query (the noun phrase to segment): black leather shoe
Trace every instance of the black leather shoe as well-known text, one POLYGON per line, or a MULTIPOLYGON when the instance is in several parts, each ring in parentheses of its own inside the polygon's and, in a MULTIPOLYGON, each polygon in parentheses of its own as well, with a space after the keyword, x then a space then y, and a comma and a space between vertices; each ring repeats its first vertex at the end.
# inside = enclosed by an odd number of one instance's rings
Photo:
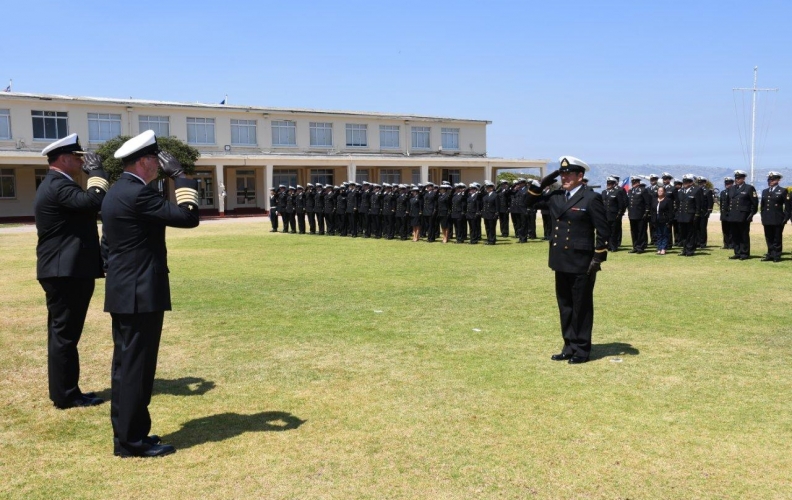
POLYGON ((637 250, 633 249, 632 249, 627 252, 632 254, 634 253, 637 253, 637 250))
POLYGON ((551 360, 556 361, 562 361, 571 359, 573 357, 571 354, 559 353, 560 354, 555 354, 551 356, 551 360))
POLYGON ((154 444, 147 443, 145 439, 136 443, 115 443, 114 450, 114 455, 124 458, 135 457, 139 457, 148 458, 164 456, 175 453, 176 449, 172 445, 154 444))
POLYGON ((95 406, 104 403, 103 399, 95 397, 89 397, 84 394, 78 398, 65 404, 54 404, 59 409, 67 409, 71 408, 80 407, 95 406))
POLYGON ((781 262, 781 258, 779 257, 777 257, 772 260, 775 262, 781 262))
POLYGON ((582 364, 588 362, 589 358, 577 356, 573 356, 569 359, 568 364, 582 364))
POLYGON ((736 260, 741 259, 741 257, 736 255, 733 255, 728 258, 731 260, 736 260))
POLYGON ((761 259, 762 262, 766 262, 773 261, 774 259, 768 256, 766 256, 761 259))
POLYGON ((739 260, 743 261, 741 260, 747 260, 751 257, 745 256, 740 256, 739 259, 739 260))

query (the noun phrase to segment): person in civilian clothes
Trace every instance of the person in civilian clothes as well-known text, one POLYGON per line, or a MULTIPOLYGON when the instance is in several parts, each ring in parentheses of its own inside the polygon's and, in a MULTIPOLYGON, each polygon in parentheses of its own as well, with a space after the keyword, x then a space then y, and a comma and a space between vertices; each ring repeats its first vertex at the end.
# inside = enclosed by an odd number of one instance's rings
POLYGON ((735 183, 728 191, 728 196, 730 203, 728 215, 728 219, 731 224, 731 231, 734 247, 734 255, 728 258, 734 260, 746 260, 750 258, 750 224, 758 209, 758 199, 756 189, 751 185, 744 182, 748 174, 740 169, 734 172, 735 183))
POLYGON ((347 200, 346 213, 348 234, 354 238, 358 236, 359 230, 358 226, 360 198, 360 194, 355 181, 349 183, 347 193, 347 200))
POLYGON ((324 212, 326 231, 326 235, 332 236, 336 234, 335 215, 335 198, 337 190, 340 189, 339 186, 332 186, 326 185, 324 200, 324 212))
POLYGON ((702 248, 706 248, 708 245, 708 222, 714 206, 714 195, 713 190, 707 187, 708 178, 704 177, 699 177, 697 181, 702 194, 702 210, 698 228, 697 229, 697 247, 702 248))
POLYGON ((762 191, 761 206, 761 221, 764 227, 765 238, 768 250, 762 261, 780 262, 782 253, 782 239, 784 226, 790 219, 792 212, 792 206, 787 189, 779 185, 782 176, 779 172, 771 171, 768 175, 768 188, 762 191))
POLYGON ((77 134, 72 134, 45 147, 41 153, 48 158, 49 170, 36 192, 34 210, 38 240, 36 248, 37 264, 37 278, 45 293, 47 310, 47 365, 49 398, 57 409, 100 405, 104 401, 93 393, 83 393, 79 386, 80 367, 78 345, 95 285, 95 280, 104 276, 97 226, 97 216, 109 185, 99 157, 93 153, 85 153, 81 148, 77 134), (82 168, 89 175, 85 191, 75 181, 82 168))
POLYGON ((420 188, 414 185, 411 189, 411 196, 409 202, 409 212, 410 224, 412 228, 413 242, 419 241, 422 221, 422 202, 420 194, 420 188))
POLYGON ((151 399, 164 314, 171 306, 165 238, 166 227, 195 228, 199 223, 197 181, 186 178, 178 161, 170 154, 159 151, 154 132, 149 130, 125 142, 114 155, 123 162, 124 171, 118 180, 109 190, 102 204, 102 217, 107 259, 105 311, 111 313, 113 341, 111 421, 114 433, 114 455, 124 457, 155 457, 176 452, 173 446, 161 444, 158 436, 150 434, 151 420, 148 408, 151 399), (176 204, 167 201, 150 184, 157 177, 160 166, 164 174, 175 180, 176 204))
POLYGON ((564 345, 560 353, 551 356, 552 360, 578 364, 588 362, 590 355, 594 313, 593 292, 597 274, 601 269, 601 263, 607 259, 607 251, 610 229, 600 194, 581 186, 583 176, 589 167, 583 160, 566 155, 559 160, 559 170, 552 172, 540 182, 533 181, 528 191, 530 205, 544 201, 550 209, 554 220, 554 228, 549 246, 549 266, 555 273, 555 292, 560 315, 561 329, 564 345), (546 193, 542 191, 554 183, 560 172, 562 188, 546 193))
POLYGON ((695 178, 692 174, 685 174, 682 180, 683 183, 682 188, 676 191, 676 220, 678 223, 680 231, 680 241, 681 251, 678 256, 693 256, 695 251, 697 241, 696 228, 698 227, 703 205, 703 200, 700 188, 693 185, 695 178))
POLYGON ((394 238, 395 228, 395 221, 396 193, 394 193, 394 186, 388 183, 384 183, 383 186, 384 193, 382 199, 382 209, 383 213, 382 217, 383 223, 383 235, 386 239, 391 240, 394 238))
POLYGON ((466 186, 462 183, 457 183, 455 192, 452 197, 451 206, 451 219, 455 226, 456 238, 456 243, 464 243, 467 231, 466 230, 466 196, 465 192, 466 186))
POLYGON ((307 215, 309 230, 309 234, 315 234, 316 232, 315 209, 316 205, 315 200, 315 191, 313 183, 307 183, 305 193, 305 210, 307 215))
POLYGON ((317 221, 317 235, 325 235, 325 219, 324 215, 325 191, 326 186, 319 183, 317 183, 315 187, 314 199, 315 203, 315 210, 317 221))
POLYGON ((478 183, 474 182, 469 186, 466 202, 466 218, 469 226, 470 244, 477 244, 481 239, 481 198, 479 190, 480 186, 478 183))
POLYGON ((670 236, 670 230, 669 225, 674 216, 674 204, 672 200, 666 196, 664 187, 659 186, 656 192, 656 197, 653 197, 652 202, 651 216, 657 233, 656 237, 657 255, 665 255, 668 248, 668 244, 670 236))
POLYGON ((439 188, 439 193, 437 201, 437 216, 442 236, 442 242, 447 243, 449 239, 449 235, 451 226, 451 220, 450 215, 452 195, 451 192, 451 186, 448 184, 442 184, 439 188))
MULTIPOLYGON (((656 174, 650 174, 649 177, 650 184, 646 188, 650 195, 653 199, 657 197, 657 192, 660 186, 658 184, 659 176, 656 174)), ((649 246, 656 246, 656 228, 654 222, 654 216, 650 216, 649 225, 649 229, 648 233, 649 237, 649 246)))
POLYGON ((640 177, 633 177, 631 181, 632 187, 628 194, 629 202, 627 211, 631 229, 631 233, 633 248, 628 252, 642 254, 647 248, 646 222, 649 218, 649 213, 651 205, 651 197, 646 189, 640 186, 640 177))
POLYGON ((278 196, 277 190, 274 188, 270 188, 270 204, 269 217, 272 227, 270 232, 278 232, 278 214, 277 210, 278 196))
POLYGON ((720 217, 723 239, 723 244, 722 249, 733 249, 733 243, 731 233, 731 226, 728 220, 728 211, 729 207, 728 190, 734 183, 734 179, 731 177, 724 177, 724 189, 719 194, 720 217))
POLYGON ((422 227, 425 227, 427 231, 427 242, 434 242, 436 239, 436 234, 435 229, 437 217, 437 194, 433 183, 430 182, 425 185, 425 192, 423 196, 422 217, 424 218, 422 222, 422 227))
POLYGON ((487 239, 486 245, 496 245, 496 233, 499 214, 499 198, 495 190, 495 185, 491 182, 485 183, 486 193, 482 198, 482 208, 481 212, 485 227, 487 239))
POLYGON ((277 208, 277 213, 281 216, 283 228, 282 232, 287 234, 289 225, 288 216, 286 211, 287 199, 288 199, 287 188, 285 185, 281 184, 278 189, 277 208))

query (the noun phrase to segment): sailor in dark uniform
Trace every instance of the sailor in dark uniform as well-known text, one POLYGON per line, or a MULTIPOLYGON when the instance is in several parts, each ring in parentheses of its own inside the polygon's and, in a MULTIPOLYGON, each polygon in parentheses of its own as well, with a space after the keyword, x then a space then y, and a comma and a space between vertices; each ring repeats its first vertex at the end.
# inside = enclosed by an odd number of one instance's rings
MULTIPOLYGON (((649 177, 650 184, 646 188, 650 195, 653 201, 657 196, 657 191, 660 186, 658 184, 659 176, 656 174, 650 174, 649 177)), ((656 246, 656 234, 657 230, 654 222, 654 217, 650 217, 649 226, 649 246, 656 246)))
POLYGON ((309 233, 314 235, 316 232, 315 207, 316 207, 315 198, 315 191, 313 183, 307 183, 305 193, 305 209, 308 219, 309 233))
POLYGON ((456 243, 464 243, 466 236, 466 197, 465 190, 466 186, 462 183, 457 183, 452 197, 451 206, 451 220, 455 226, 456 238, 456 243))
POLYGON ((582 178, 589 166, 580 159, 567 156, 560 159, 560 168, 542 179, 541 184, 534 181, 529 189, 529 205, 544 201, 551 211, 554 221, 552 238, 549 244, 549 267, 555 271, 555 291, 559 309, 564 347, 560 353, 554 355, 550 358, 557 361, 567 360, 571 364, 585 363, 590 357, 594 313, 593 292, 597 273, 606 259, 610 229, 600 194, 581 186, 582 178), (554 184, 560 172, 562 188, 543 194, 545 188, 554 184))
POLYGON ((500 182, 496 193, 499 198, 499 217, 500 233, 503 238, 509 238, 509 210, 510 200, 512 192, 508 181, 504 179, 500 182))
POLYGON ((278 214, 277 210, 278 196, 276 188, 270 188, 270 204, 269 217, 271 224, 271 228, 270 232, 278 232, 278 214))
POLYGON ((48 316, 47 356, 49 397, 55 406, 60 409, 101 404, 103 400, 90 393, 83 393, 79 386, 80 367, 78 345, 95 285, 95 280, 104 276, 97 226, 97 216, 108 189, 108 181, 100 159, 96 154, 83 152, 76 134, 72 134, 45 147, 41 153, 48 158, 49 170, 36 192, 34 210, 38 239, 36 248, 37 262, 37 278, 45 293, 48 316), (86 190, 82 189, 75 180, 82 169, 89 175, 86 190))
POLYGON ((442 242, 447 243, 449 239, 451 226, 452 226, 450 215, 452 195, 451 190, 452 187, 448 184, 442 184, 439 188, 439 192, 437 200, 437 217, 442 236, 442 242))
POLYGON ((678 202, 677 196, 677 192, 682 188, 683 183, 681 180, 674 178, 673 181, 674 188, 673 193, 673 198, 675 205, 675 218, 672 225, 674 245, 681 246, 681 231, 679 227, 679 223, 676 219, 676 211, 678 208, 676 205, 678 202))
POLYGON ((512 183, 510 192, 508 210, 511 216, 512 226, 514 230, 514 237, 519 240, 522 226, 522 219, 521 212, 518 206, 522 197, 520 191, 523 187, 522 179, 515 179, 512 183))
POLYGON ((362 184, 362 190, 360 194, 360 201, 359 208, 360 218, 358 223, 359 225, 359 232, 362 232, 365 238, 369 238, 371 234, 371 228, 369 220, 370 201, 371 193, 371 184, 365 180, 362 184))
POLYGON ((278 189, 277 208, 277 213, 281 216, 283 228, 282 232, 287 234, 289 225, 288 217, 289 217, 286 211, 287 200, 288 198, 287 189, 285 185, 281 184, 278 189))
POLYGON ((762 261, 780 262, 782 253, 782 239, 784 226, 789 221, 792 214, 792 205, 787 189, 779 185, 782 176, 779 172, 771 171, 768 175, 768 188, 763 190, 761 201, 761 221, 764 227, 765 238, 768 250, 762 261))
POLYGON ((422 224, 422 228, 426 228, 427 237, 426 241, 430 243, 435 241, 437 236, 435 230, 437 215, 437 193, 434 184, 430 182, 425 185, 425 191, 423 197, 422 215, 423 219, 422 224))
POLYGON ((397 195, 394 191, 394 186, 388 183, 383 183, 384 193, 382 199, 382 209, 383 213, 382 217, 383 223, 383 235, 386 239, 391 240, 394 238, 395 230, 395 221, 396 201, 397 195))
POLYGON ((733 243, 731 233, 731 225, 728 221, 728 211, 729 207, 728 190, 734 183, 734 179, 731 177, 724 177, 724 189, 720 191, 719 196, 720 218, 723 237, 723 244, 722 249, 733 249, 733 243))
POLYGON ((370 230, 373 236, 378 239, 382 237, 382 229, 381 225, 382 217, 382 199, 381 186, 378 184, 374 184, 369 199, 369 209, 368 213, 370 230))
POLYGON ((646 224, 650 217, 651 198, 647 190, 640 185, 640 178, 634 176, 631 181, 633 186, 628 193, 629 202, 627 211, 630 224, 633 247, 629 253, 642 253, 646 250, 647 244, 646 224))
POLYGON ((150 436, 151 420, 148 409, 152 392, 164 314, 171 306, 165 238, 166 227, 194 228, 199 224, 197 181, 186 178, 178 161, 170 154, 159 151, 154 132, 149 130, 127 141, 116 151, 115 156, 123 162, 124 172, 110 189, 102 204, 103 231, 107 252, 107 271, 105 301, 105 311, 111 313, 113 342, 111 419, 114 433, 114 455, 148 457, 167 455, 176 451, 173 446, 160 444, 158 436, 150 436), (167 201, 149 184, 157 178, 159 168, 175 181, 176 204, 167 201))
POLYGON ((466 218, 469 226, 470 244, 477 244, 481 239, 481 198, 479 190, 480 186, 477 182, 472 183, 468 189, 466 201, 466 218))
MULTIPOLYGON (((676 204, 676 188, 673 181, 675 180, 671 174, 667 172, 663 172, 661 176, 662 182, 662 187, 665 189, 666 197, 672 200, 672 203, 676 204)), ((674 220, 669 223, 670 232, 667 250, 670 250, 673 246, 675 241, 678 237, 679 229, 675 217, 675 211, 674 213, 674 220)), ((675 209, 676 212, 676 205, 675 209)))
POLYGON ((326 185, 324 200, 324 212, 326 231, 326 235, 332 236, 336 234, 335 213, 335 198, 337 190, 340 189, 339 186, 334 186, 326 185))
POLYGON ((622 223, 622 216, 627 208, 627 199, 623 189, 619 188, 617 179, 610 175, 606 180, 606 187, 601 194, 603 201, 607 219, 611 228, 611 237, 608 250, 614 252, 618 251, 615 240, 612 235, 617 235, 622 223))
POLYGON ((302 185, 297 185, 294 197, 295 215, 297 226, 297 230, 299 234, 305 234, 305 222, 306 200, 304 189, 302 185))
POLYGON ((403 241, 408 239, 409 227, 409 219, 408 215, 409 209, 409 193, 405 184, 398 185, 399 191, 396 197, 395 212, 395 221, 396 229, 399 235, 399 239, 403 241))
POLYGON ((730 203, 728 215, 728 219, 731 224, 731 230, 734 247, 734 255, 728 258, 734 260, 746 260, 750 258, 750 224, 758 209, 758 199, 756 191, 752 185, 745 183, 747 173, 738 169, 734 174, 735 182, 728 191, 728 196, 730 203))
POLYGON ((345 237, 348 235, 347 230, 347 219, 346 215, 347 199, 347 184, 345 181, 337 192, 335 199, 335 205, 336 233, 340 236, 345 237))
POLYGON ((419 241, 422 221, 422 202, 420 194, 420 188, 414 185, 411 189, 411 196, 409 200, 409 212, 410 224, 412 228, 413 242, 419 241))
POLYGON ((486 245, 496 245, 496 232, 499 213, 499 199, 498 195, 495 191, 495 185, 491 182, 485 182, 486 193, 482 198, 482 207, 481 212, 485 227, 487 239, 486 245))
POLYGON ((314 197, 315 205, 315 211, 317 222, 317 235, 324 235, 325 233, 324 201, 325 193, 325 186, 319 183, 317 183, 315 187, 314 197))
POLYGON ((289 186, 287 191, 285 211, 286 215, 286 219, 287 225, 283 228, 285 233, 288 228, 292 234, 296 234, 296 208, 295 204, 296 192, 296 188, 292 186, 289 186))
POLYGON ((347 193, 346 210, 347 226, 348 234, 353 238, 357 237, 359 232, 358 222, 359 216, 360 194, 355 181, 349 183, 347 193))
POLYGON ((714 195, 713 190, 707 187, 708 178, 704 177, 699 177, 697 180, 702 196, 702 208, 700 220, 697 229, 697 247, 702 248, 706 248, 708 245, 708 221, 714 207, 714 195))
POLYGON ((682 188, 676 191, 676 219, 678 223, 680 232, 680 241, 681 251, 679 256, 693 256, 695 251, 697 240, 696 230, 703 208, 703 201, 701 189, 694 185, 695 176, 691 174, 685 174, 682 179, 683 183, 682 188))

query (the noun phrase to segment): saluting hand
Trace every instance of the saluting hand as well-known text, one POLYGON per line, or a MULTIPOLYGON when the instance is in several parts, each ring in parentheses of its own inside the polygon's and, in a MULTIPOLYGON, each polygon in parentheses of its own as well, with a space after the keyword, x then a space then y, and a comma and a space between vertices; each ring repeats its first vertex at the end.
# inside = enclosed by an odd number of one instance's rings
POLYGON ((106 173, 104 172, 101 157, 97 154, 92 152, 84 153, 83 160, 82 170, 86 173, 90 175, 98 175, 106 178, 106 173))
POLYGON ((555 170, 543 178, 539 187, 543 190, 545 188, 550 186, 555 183, 557 178, 559 174, 559 170, 555 170))
POLYGON ((172 178, 177 178, 183 174, 184 170, 179 161, 171 154, 165 151, 158 152, 159 163, 162 170, 165 175, 172 178))

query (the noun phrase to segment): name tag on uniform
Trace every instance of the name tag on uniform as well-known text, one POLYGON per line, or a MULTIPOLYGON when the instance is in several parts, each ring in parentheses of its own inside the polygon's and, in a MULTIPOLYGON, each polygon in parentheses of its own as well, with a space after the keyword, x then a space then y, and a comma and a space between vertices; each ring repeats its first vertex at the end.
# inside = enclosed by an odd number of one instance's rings
POLYGON ((574 207, 570 209, 573 211, 584 211, 582 212, 588 211, 584 208, 580 208, 574 207))

